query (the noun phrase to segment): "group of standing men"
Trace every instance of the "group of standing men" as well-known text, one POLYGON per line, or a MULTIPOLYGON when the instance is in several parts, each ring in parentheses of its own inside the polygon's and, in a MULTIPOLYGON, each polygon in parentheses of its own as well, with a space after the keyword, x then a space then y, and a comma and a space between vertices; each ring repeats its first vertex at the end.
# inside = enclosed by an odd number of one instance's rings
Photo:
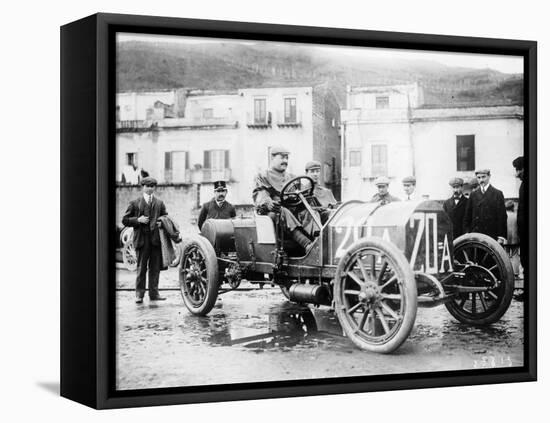
MULTIPOLYGON (((283 147, 272 147, 270 154, 270 167, 255 177, 252 195, 256 213, 269 216, 282 226, 284 232, 308 253, 321 223, 325 223, 337 202, 330 190, 320 185, 321 162, 316 161, 307 162, 304 173, 314 182, 313 192, 316 204, 308 210, 302 205, 284 207, 281 203, 281 190, 294 176, 287 171, 290 152, 283 147)), ((507 240, 507 217, 503 193, 490 184, 491 173, 488 168, 475 171, 476 179, 467 181, 457 177, 448 181, 454 193, 443 205, 453 224, 453 238, 468 232, 479 232, 490 236, 502 244, 507 240)), ((158 283, 161 266, 161 253, 159 237, 160 217, 167 214, 165 204, 153 195, 157 182, 153 177, 142 178, 143 195, 130 203, 123 219, 123 224, 134 228, 134 245, 137 254, 136 303, 142 303, 145 290, 145 277, 148 268, 149 278, 149 296, 152 301, 165 300, 159 295, 158 283)), ((214 197, 202 206, 198 220, 199 229, 209 218, 228 219, 236 217, 235 207, 226 200, 227 188, 225 181, 216 181, 214 185, 214 197)), ((516 170, 516 176, 522 180, 520 188, 517 221, 520 246, 521 263, 524 268, 527 264, 526 210, 524 181, 525 177, 523 157, 519 157, 512 163, 516 170)), ((378 191, 370 201, 384 204, 401 200, 388 192, 389 178, 380 176, 375 182, 378 191)), ((416 179, 412 176, 402 179, 406 201, 416 200, 416 179)))

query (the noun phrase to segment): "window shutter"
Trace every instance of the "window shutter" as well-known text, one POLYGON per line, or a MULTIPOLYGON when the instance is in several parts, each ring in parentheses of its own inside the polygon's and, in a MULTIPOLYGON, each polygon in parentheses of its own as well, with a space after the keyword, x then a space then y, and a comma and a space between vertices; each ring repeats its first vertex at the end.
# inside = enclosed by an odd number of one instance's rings
POLYGON ((185 169, 189 169, 189 152, 186 152, 185 157, 185 169))
POLYGON ((210 151, 204 151, 204 160, 203 165, 205 169, 209 169, 211 168, 210 159, 210 151))
POLYGON ((225 150, 225 155, 224 168, 226 169, 230 168, 229 161, 229 156, 230 152, 229 150, 225 150))
POLYGON ((171 156, 171 152, 165 152, 165 164, 164 168, 167 170, 171 170, 172 169, 171 156))

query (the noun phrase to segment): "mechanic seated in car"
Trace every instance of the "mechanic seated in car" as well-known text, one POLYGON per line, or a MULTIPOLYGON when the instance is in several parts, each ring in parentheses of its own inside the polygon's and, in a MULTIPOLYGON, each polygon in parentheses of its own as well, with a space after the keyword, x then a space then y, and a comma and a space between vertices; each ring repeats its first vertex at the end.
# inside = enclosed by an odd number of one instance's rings
POLYGON ((337 205, 337 201, 334 196, 331 190, 325 187, 320 184, 321 164, 319 161, 314 160, 307 163, 305 167, 305 174, 313 180, 314 184, 314 192, 313 190, 314 197, 317 203, 315 209, 320 215, 322 223, 325 224, 332 212, 330 209, 334 209, 337 205))
POLYGON ((287 172, 289 151, 283 147, 272 147, 270 154, 270 168, 265 171, 258 174, 254 180, 254 188, 252 194, 257 214, 268 215, 276 222, 277 216, 280 212, 280 222, 283 226, 285 233, 289 235, 294 241, 304 248, 307 254, 313 245, 312 238, 316 231, 320 229, 315 222, 309 211, 302 207, 297 206, 289 208, 281 206, 281 192, 286 183, 295 177, 287 172))

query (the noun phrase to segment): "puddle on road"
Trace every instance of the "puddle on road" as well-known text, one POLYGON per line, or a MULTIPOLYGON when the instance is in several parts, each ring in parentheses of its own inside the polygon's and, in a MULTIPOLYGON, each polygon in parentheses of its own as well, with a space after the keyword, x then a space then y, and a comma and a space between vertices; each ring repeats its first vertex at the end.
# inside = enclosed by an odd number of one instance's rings
POLYGON ((203 342, 207 342, 213 346, 237 346, 257 352, 262 352, 266 350, 294 351, 298 349, 317 348, 321 346, 328 346, 332 348, 341 344, 349 347, 349 343, 342 335, 342 330, 334 313, 327 309, 313 309, 284 301, 278 304, 263 308, 256 305, 255 309, 248 310, 241 305, 239 312, 228 304, 223 307, 216 307, 209 316, 194 318, 195 324, 185 316, 182 328, 188 336, 190 329, 203 342))

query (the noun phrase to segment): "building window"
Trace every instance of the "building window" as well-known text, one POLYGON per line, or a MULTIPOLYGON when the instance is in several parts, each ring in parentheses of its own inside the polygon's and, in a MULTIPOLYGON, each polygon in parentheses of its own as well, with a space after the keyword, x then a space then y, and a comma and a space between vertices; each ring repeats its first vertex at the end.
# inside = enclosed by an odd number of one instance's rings
POLYGON ((165 152, 165 159, 164 163, 165 173, 165 178, 167 182, 187 182, 188 177, 189 161, 189 156, 188 152, 184 151, 173 151, 171 152, 165 152))
POLYGON ((133 152, 129 153, 126 153, 126 165, 130 166, 137 167, 137 153, 133 152))
POLYGON ((211 108, 205 108, 204 110, 203 108, 202 117, 205 119, 209 119, 213 118, 213 109, 211 108))
POLYGON ((254 123, 257 124, 265 124, 266 122, 266 100, 264 99, 255 99, 254 102, 254 123))
POLYGON ((284 101, 284 122, 287 123, 296 123, 296 116, 297 118, 296 109, 296 98, 285 98, 284 101))
POLYGON ((350 150, 349 155, 349 166, 352 167, 356 167, 361 166, 361 150, 350 150))
POLYGON ((460 135, 456 137, 457 139, 457 171, 473 171, 475 168, 475 135, 460 135))
POLYGON ((204 169, 210 169, 218 171, 223 170, 229 168, 229 150, 209 150, 204 152, 204 169))
POLYGON ((372 160, 371 164, 372 168, 372 176, 388 176, 387 145, 382 144, 380 145, 371 145, 371 156, 372 160))
POLYGON ((389 108, 389 96, 377 96, 376 99, 376 109, 385 109, 389 108))

